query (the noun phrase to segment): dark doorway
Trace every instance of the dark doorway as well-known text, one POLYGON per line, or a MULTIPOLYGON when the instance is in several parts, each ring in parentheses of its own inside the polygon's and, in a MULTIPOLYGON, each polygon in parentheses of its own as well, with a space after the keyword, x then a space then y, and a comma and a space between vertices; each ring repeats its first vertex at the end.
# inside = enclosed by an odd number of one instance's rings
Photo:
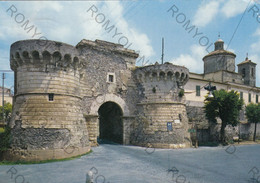
POLYGON ((98 111, 99 117, 99 143, 113 142, 121 144, 123 143, 123 123, 122 119, 123 113, 119 105, 113 102, 107 102, 103 104, 100 107, 98 111))

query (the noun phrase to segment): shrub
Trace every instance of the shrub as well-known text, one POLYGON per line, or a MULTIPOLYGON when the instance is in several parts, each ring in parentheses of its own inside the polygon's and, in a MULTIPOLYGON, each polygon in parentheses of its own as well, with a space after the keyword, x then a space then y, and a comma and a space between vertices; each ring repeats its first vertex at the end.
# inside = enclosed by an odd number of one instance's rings
POLYGON ((0 153, 7 150, 10 146, 10 135, 11 137, 10 128, 8 127, 6 127, 4 132, 2 133, 0 133, 0 153))
POLYGON ((181 97, 185 96, 184 95, 184 89, 181 89, 179 92, 178 96, 181 97))

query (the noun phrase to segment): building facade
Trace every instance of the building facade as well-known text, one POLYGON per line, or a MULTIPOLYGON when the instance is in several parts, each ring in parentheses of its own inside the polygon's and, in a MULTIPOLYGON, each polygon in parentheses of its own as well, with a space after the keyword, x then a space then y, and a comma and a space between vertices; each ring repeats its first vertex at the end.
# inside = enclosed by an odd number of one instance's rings
MULTIPOLYGON (((12 90, 8 88, 4 88, 4 103, 8 103, 12 104, 13 95, 11 91, 12 90)), ((3 94, 2 96, 3 91, 2 93, 3 90, 1 86, 0 89, 0 106, 2 106, 3 102, 2 103, 3 97, 2 98, 3 94)))
MULTIPOLYGON (((241 138, 244 136, 248 137, 252 137, 253 125, 248 124, 245 114, 245 106, 251 103, 259 103, 260 88, 256 86, 256 64, 247 58, 236 66, 238 66, 238 72, 235 72, 235 59, 236 55, 234 53, 224 50, 224 41, 220 39, 215 42, 215 50, 211 52, 203 58, 204 66, 204 74, 190 73, 190 78, 188 82, 184 87, 185 91, 186 101, 187 110, 190 123, 196 123, 198 131, 203 131, 207 133, 203 136, 207 138, 204 140, 209 140, 211 136, 219 130, 219 126, 215 127, 210 126, 203 113, 203 109, 205 97, 209 92, 203 88, 211 82, 211 86, 212 85, 216 86, 217 90, 223 89, 229 91, 233 90, 239 92, 240 98, 244 99, 245 104, 244 108, 241 112, 240 117, 241 125, 234 128, 233 127, 227 128, 227 133, 229 133, 230 137, 235 136, 240 136, 241 138)), ((260 130, 258 130, 257 135, 260 136, 260 130)))

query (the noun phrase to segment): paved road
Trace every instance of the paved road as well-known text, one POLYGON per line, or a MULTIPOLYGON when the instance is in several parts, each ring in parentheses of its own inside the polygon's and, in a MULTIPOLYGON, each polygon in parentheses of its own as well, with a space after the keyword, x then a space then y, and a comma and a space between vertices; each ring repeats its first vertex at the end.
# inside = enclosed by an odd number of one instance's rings
MULTIPOLYGON (((248 183, 248 180, 253 177, 253 172, 257 173, 257 170, 260 170, 260 145, 251 145, 237 146, 236 149, 232 146, 228 149, 221 147, 204 147, 196 149, 177 149, 173 150, 157 149, 151 155, 146 152, 152 152, 151 148, 145 151, 145 148, 130 146, 126 146, 105 144, 93 149, 93 153, 74 160, 52 163, 28 165, 18 165, 12 166, 8 165, 0 166, 0 182, 3 183, 58 183, 85 183, 85 173, 92 168, 93 172, 95 173, 96 183, 176 183, 248 183), (11 172, 13 172, 13 176, 11 179, 11 172)), ((260 182, 260 171, 255 177, 259 176, 260 182)))

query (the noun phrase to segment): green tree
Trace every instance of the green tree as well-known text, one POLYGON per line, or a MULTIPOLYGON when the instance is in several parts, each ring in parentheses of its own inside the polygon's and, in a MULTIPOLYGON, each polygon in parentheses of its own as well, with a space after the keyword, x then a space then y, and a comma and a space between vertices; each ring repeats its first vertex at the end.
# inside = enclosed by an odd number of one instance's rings
POLYGON ((227 125, 237 126, 235 125, 237 125, 239 121, 238 119, 240 110, 242 109, 243 104, 243 100, 239 98, 239 94, 235 91, 233 90, 228 92, 228 91, 221 89, 222 90, 214 91, 213 94, 214 98, 210 99, 206 98, 204 103, 205 103, 204 107, 206 115, 206 118, 211 122, 216 123, 217 121, 217 117, 221 118, 222 124, 221 122, 220 137, 220 141, 224 144, 226 143, 225 138, 225 129, 227 125))
POLYGON ((260 104, 256 104, 250 103, 250 104, 246 106, 246 115, 249 123, 255 123, 255 126, 253 139, 255 142, 256 138, 256 134, 257 124, 258 123, 260 122, 260 104))
MULTIPOLYGON (((4 110, 5 120, 8 121, 10 120, 12 111, 12 104, 8 103, 6 103, 5 105, 4 103, 4 110)), ((3 120, 3 116, 2 111, 3 113, 3 108, 1 105, 0 107, 0 121, 3 120)))

